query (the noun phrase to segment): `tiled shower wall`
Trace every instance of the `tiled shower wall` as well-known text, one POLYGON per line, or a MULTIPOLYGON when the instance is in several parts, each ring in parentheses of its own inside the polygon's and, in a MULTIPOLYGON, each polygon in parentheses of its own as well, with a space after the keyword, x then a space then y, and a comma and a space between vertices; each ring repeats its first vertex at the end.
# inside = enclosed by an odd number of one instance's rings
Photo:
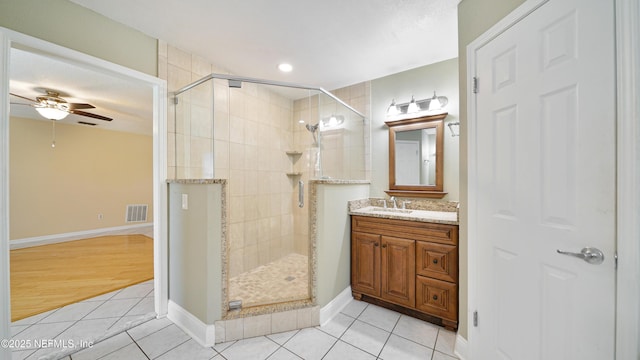
MULTIPOLYGON (((326 116, 334 111, 336 104, 326 96, 318 95, 294 101, 293 123, 294 143, 293 149, 303 152, 299 157, 295 157, 294 171, 301 173, 300 179, 306 184, 312 179, 325 175, 340 179, 370 179, 370 162, 365 159, 370 159, 369 115, 370 111, 370 82, 365 82, 335 90, 331 92, 365 116, 364 123, 349 117, 345 118, 345 125, 337 129, 324 131, 321 140, 323 153, 322 166, 323 174, 318 173, 316 167, 318 148, 314 144, 312 134, 304 127, 307 122, 312 125, 317 124, 321 116, 326 116), (359 133, 364 132, 364 138, 357 136, 349 136, 344 133, 349 131, 359 133), (305 124, 299 124, 297 120, 304 120, 305 124)), ((294 246, 297 253, 308 255, 309 245, 309 216, 308 205, 302 208, 294 207, 294 246)), ((345 109, 341 109, 339 113, 350 113, 345 109)), ((308 196, 308 185, 305 192, 308 196)))
POLYGON ((291 158, 285 152, 292 148, 293 137, 292 128, 293 102, 261 85, 243 83, 241 89, 229 88, 226 80, 215 80, 213 85, 209 82, 179 96, 178 104, 174 105, 172 92, 213 72, 227 74, 225 70, 208 63, 198 56, 190 54, 161 41, 159 45, 159 76, 167 81, 169 94, 168 105, 168 175, 173 178, 229 178, 229 226, 228 230, 229 276, 232 277, 261 265, 268 263, 294 251, 292 202, 298 181, 285 175, 292 170, 291 158), (214 102, 213 111, 210 106, 212 97, 214 102))

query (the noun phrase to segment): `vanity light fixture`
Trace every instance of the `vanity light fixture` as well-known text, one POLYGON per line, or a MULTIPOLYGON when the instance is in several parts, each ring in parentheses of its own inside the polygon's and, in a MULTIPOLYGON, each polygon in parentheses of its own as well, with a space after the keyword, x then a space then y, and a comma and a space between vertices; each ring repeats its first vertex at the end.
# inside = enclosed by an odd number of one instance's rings
POLYGON ((412 96, 411 100, 407 108, 407 113, 415 113, 420 111, 421 109, 419 105, 416 102, 413 95, 412 96))
POLYGON ((392 99, 392 101, 387 110, 387 115, 390 116, 394 116, 400 114, 400 110, 396 104, 395 99, 392 99))
POLYGON ((452 122, 448 124, 448 126, 452 134, 452 138, 453 137, 459 136, 459 127, 460 123, 458 122, 452 122))
POLYGON ((332 114, 331 116, 323 118, 322 121, 322 127, 325 128, 331 128, 336 127, 344 123, 344 116, 342 115, 336 115, 332 114))
POLYGON ((283 72, 287 73, 292 71, 293 69, 292 65, 288 63, 282 63, 278 65, 278 69, 283 72))
POLYGON ((428 116, 441 114, 446 112, 444 109, 448 102, 447 96, 437 96, 434 90, 434 95, 430 98, 419 100, 415 100, 413 94, 409 103, 396 104, 395 100, 394 98, 387 110, 387 117, 404 117, 407 115, 415 116, 420 115, 428 116))

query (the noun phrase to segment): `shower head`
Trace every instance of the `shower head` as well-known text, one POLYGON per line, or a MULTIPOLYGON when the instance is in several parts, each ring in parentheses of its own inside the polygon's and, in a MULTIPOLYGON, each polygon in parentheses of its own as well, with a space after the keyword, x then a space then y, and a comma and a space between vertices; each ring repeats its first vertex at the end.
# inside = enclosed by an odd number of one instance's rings
POLYGON ((317 131, 319 124, 312 125, 310 124, 306 124, 305 126, 307 130, 311 132, 311 133, 315 133, 317 131))

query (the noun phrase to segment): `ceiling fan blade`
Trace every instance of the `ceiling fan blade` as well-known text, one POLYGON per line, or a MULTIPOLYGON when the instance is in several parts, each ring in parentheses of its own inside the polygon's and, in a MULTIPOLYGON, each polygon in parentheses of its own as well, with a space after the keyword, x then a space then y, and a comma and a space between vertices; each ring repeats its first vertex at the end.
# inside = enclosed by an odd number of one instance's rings
POLYGON ((10 93, 10 95, 26 100, 31 101, 29 102, 37 103, 37 101, 33 99, 28 98, 23 96, 12 93, 10 93))
POLYGON ((91 109, 96 107, 92 105, 87 103, 68 103, 69 109, 69 110, 86 109, 91 109))
POLYGON ((111 118, 95 114, 82 111, 78 110, 69 110, 69 113, 79 115, 93 118, 106 121, 112 121, 113 119, 111 118))

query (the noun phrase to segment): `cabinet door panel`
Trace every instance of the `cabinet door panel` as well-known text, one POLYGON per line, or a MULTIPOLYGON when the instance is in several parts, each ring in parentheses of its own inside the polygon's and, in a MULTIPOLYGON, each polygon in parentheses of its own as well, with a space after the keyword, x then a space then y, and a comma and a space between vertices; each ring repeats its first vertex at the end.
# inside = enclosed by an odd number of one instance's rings
POLYGON ((418 241, 416 244, 416 274, 451 282, 457 282, 458 276, 458 263, 457 265, 458 254, 457 247, 448 245, 438 244, 418 241))
POLYGON ((415 307, 415 241, 406 239, 402 239, 382 236, 382 298, 388 301, 411 307, 415 307))
POLYGON ((352 245, 351 278, 352 290, 363 293, 380 297, 380 235, 368 234, 366 233, 352 232, 352 245))
POLYGON ((457 285, 444 281, 418 276, 416 278, 416 308, 421 311, 446 319, 457 321, 457 285))

